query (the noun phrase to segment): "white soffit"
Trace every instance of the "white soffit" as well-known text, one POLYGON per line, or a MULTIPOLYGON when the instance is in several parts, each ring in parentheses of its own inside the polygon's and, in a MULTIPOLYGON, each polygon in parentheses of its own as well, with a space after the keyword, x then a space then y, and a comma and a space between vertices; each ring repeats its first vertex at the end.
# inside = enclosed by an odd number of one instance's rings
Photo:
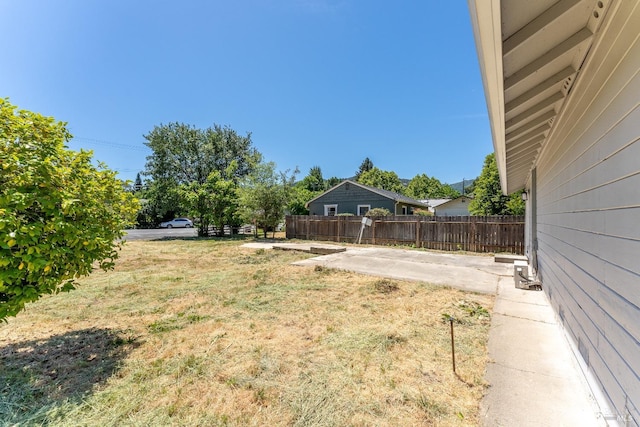
POLYGON ((468 0, 488 105, 495 148, 503 191, 509 193, 523 188, 540 149, 544 144, 580 71, 611 0, 468 0), (496 34, 495 22, 500 22, 500 33, 496 34))

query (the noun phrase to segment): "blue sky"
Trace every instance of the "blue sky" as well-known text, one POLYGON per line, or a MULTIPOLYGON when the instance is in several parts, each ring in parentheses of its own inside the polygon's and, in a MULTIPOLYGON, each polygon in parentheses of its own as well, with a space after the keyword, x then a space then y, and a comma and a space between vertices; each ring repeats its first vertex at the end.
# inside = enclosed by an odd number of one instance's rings
POLYGON ((0 53, 0 97, 8 97, 14 105, 65 121, 74 137, 68 147, 89 149, 123 179, 134 179, 137 172, 142 171, 149 152, 142 137, 157 125, 180 121, 203 129, 215 124, 228 125, 243 135, 250 131, 255 147, 282 170, 299 168, 303 178, 312 166, 320 165, 324 176, 351 177, 366 156, 380 169, 395 171, 403 179, 424 173, 449 183, 478 176, 485 156, 492 151, 491 135, 466 1, 404 0, 395 2, 371 0, 195 0, 175 1, 153 0, 0 0, 0 53))

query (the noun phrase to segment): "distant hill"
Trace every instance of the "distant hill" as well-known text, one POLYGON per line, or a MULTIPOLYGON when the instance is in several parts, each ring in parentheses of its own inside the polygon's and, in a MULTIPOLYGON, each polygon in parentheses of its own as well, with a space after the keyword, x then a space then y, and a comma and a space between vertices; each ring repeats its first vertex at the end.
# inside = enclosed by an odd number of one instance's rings
POLYGON ((468 188, 472 185, 475 180, 476 179, 463 179, 465 180, 456 183, 450 184, 449 185, 457 191, 462 194, 463 192, 463 188, 468 188))

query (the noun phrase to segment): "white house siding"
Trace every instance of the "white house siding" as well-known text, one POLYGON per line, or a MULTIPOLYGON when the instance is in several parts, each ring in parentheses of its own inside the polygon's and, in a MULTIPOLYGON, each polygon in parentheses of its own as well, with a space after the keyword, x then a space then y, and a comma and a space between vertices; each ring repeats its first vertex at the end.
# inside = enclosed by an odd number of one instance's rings
POLYGON ((458 198, 442 204, 435 208, 435 216, 470 216, 468 206, 471 199, 465 198, 458 198))
POLYGON ((640 142, 640 2, 624 0, 613 4, 605 23, 547 142, 536 161, 537 187, 537 205, 538 273, 553 305, 583 356, 590 372, 598 382, 620 418, 634 426, 640 422, 640 142))

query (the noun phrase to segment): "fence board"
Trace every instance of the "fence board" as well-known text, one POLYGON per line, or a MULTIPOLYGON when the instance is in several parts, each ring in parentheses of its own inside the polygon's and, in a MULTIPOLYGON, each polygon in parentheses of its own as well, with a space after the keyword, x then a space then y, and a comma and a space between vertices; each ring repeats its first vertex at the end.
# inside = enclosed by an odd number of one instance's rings
MULTIPOLYGON (((524 216, 482 216, 452 217, 394 216, 374 218, 371 228, 366 226, 361 241, 366 244, 389 245, 412 245, 423 248, 450 251, 460 250, 474 252, 508 252, 518 254, 524 254, 524 216)), ((286 237, 293 238, 354 243, 357 239, 361 226, 362 216, 286 216, 286 237)))

